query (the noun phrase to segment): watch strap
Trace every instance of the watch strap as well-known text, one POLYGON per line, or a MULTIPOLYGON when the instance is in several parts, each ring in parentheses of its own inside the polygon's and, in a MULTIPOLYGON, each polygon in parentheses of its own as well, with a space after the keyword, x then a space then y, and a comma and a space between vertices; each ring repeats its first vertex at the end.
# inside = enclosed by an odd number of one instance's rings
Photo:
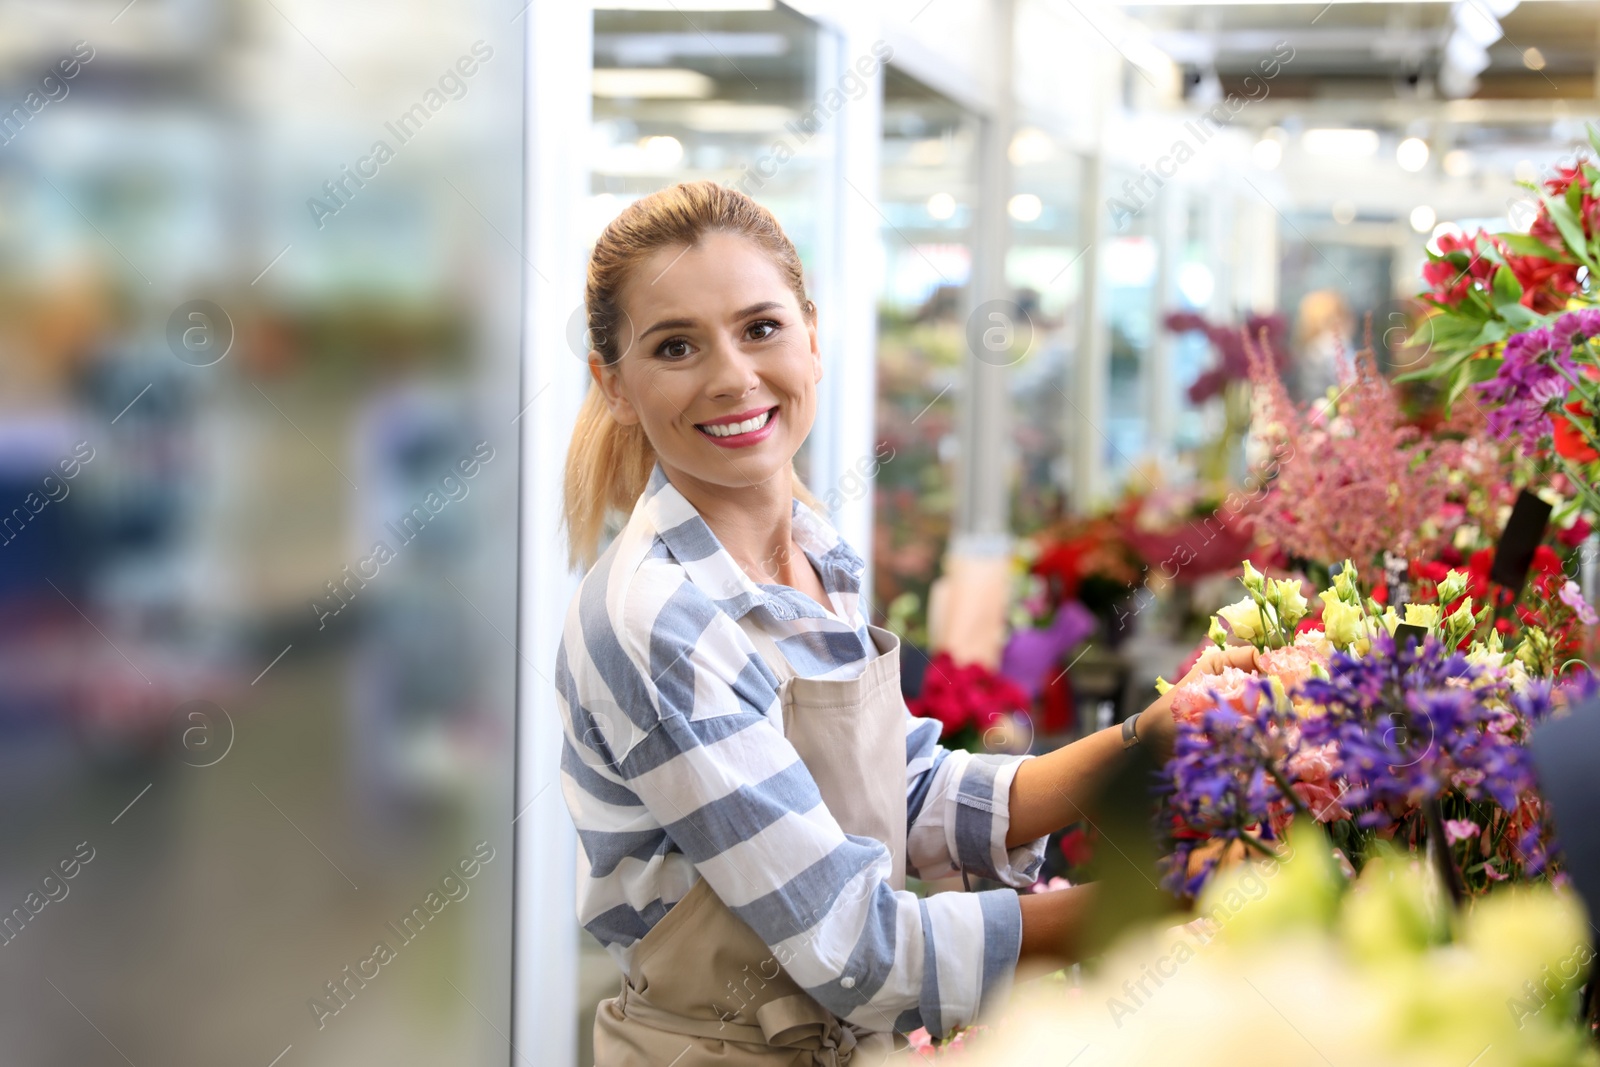
POLYGON ((1136 723, 1142 712, 1135 712, 1123 721, 1121 734, 1124 749, 1130 748, 1139 743, 1139 739, 1136 729, 1136 723))

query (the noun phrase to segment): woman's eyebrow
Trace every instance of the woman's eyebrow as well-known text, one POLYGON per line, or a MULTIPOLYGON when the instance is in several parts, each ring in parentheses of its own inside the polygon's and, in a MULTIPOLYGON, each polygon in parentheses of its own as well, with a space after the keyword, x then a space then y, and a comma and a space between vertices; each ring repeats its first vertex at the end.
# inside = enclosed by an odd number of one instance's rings
MULTIPOLYGON (((661 330, 687 328, 697 325, 696 320, 688 318, 680 318, 659 321, 640 334, 641 339, 661 330)), ((764 311, 783 307, 779 301, 762 301, 733 313, 732 320, 739 320, 764 311)))

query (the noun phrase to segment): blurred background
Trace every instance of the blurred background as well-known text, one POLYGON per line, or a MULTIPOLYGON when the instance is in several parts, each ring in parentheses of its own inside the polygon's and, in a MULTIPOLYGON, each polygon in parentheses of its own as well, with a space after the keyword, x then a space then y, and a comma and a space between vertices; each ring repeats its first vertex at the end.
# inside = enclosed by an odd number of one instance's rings
MULTIPOLYGON (((615 990, 615 968, 573 918, 575 840, 555 781, 554 641, 573 583, 554 521, 555 478, 585 376, 580 308, 585 249, 624 205, 668 184, 705 177, 742 188, 774 211, 800 250, 821 315, 826 379, 801 471, 871 568, 872 612, 929 652, 932 590, 957 560, 1004 557, 1022 539, 1071 528, 1082 600, 1106 616, 1139 575, 1092 523, 1116 513, 1153 527, 1203 514, 1248 467, 1239 355, 1210 338, 1249 323, 1269 329, 1296 394, 1317 396, 1370 322, 1380 359, 1392 367, 1413 327, 1425 249, 1467 228, 1527 228, 1534 202, 1519 182, 1547 178, 1600 116, 1600 4, 1575 0, 1121 5, 1060 0, 985 0, 311 3, 307 0, 3 0, 0 4, 0 931, 0 1061, 21 1064, 587 1063, 594 1002, 615 990), (417 934, 393 930, 459 861, 487 856, 417 934)), ((1065 735, 1120 716, 1168 662, 1179 637, 1145 629, 1074 659, 1065 735)))

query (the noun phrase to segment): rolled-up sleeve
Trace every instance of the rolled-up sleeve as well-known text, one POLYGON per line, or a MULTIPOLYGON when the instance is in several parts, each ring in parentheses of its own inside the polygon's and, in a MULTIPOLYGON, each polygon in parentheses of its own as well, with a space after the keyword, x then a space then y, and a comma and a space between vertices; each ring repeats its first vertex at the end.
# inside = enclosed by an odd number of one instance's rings
POLYGON ((924 878, 943 877, 962 869, 1016 888, 1025 888, 1037 881, 1048 840, 1047 835, 1008 849, 1005 844, 1009 829, 1009 799, 1011 783, 1020 764, 1034 756, 976 753, 939 746, 940 722, 907 713, 908 819, 908 865, 924 878))
MULTIPOLYGON (((906 1031, 925 1026, 935 1036, 974 1021, 1007 998, 1021 945, 1021 907, 1013 890, 940 894, 924 899, 890 886, 891 856, 882 841, 845 834, 823 802, 815 781, 776 723, 776 682, 734 620, 724 614, 674 566, 647 566, 631 578, 625 596, 603 602, 598 593, 584 605, 567 701, 575 710, 574 736, 595 736, 600 769, 648 812, 627 828, 649 847, 646 822, 661 828, 723 901, 756 932, 795 982, 836 1015, 865 1029, 906 1031), (591 731, 581 709, 593 705, 623 708, 623 730, 591 731)), ((984 810, 994 789, 1007 789, 1010 775, 1003 766, 985 764, 951 780, 955 798, 939 798, 954 849, 966 848, 987 870, 993 818, 986 811, 982 831, 961 828, 962 812, 984 810)))

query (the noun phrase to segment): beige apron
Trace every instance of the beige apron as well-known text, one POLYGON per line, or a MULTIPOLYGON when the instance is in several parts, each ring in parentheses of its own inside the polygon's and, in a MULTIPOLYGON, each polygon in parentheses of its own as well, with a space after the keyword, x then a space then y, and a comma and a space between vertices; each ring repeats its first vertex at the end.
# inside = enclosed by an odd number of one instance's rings
MULTIPOLYGON (((595 1067, 840 1067, 876 1064, 908 1044, 886 1016, 882 1030, 869 1030, 841 1021, 792 981, 761 937, 727 907, 702 877, 637 944, 632 960, 633 976, 623 978, 619 995, 599 1003, 594 1029, 595 1067)), ((797 677, 768 637, 756 635, 770 667, 785 677, 779 689, 784 732, 815 779, 825 806, 846 833, 874 838, 888 846, 893 862, 891 886, 904 889, 907 817, 904 706, 900 691, 899 640, 890 630, 868 625, 880 655, 869 660, 858 677, 844 681, 797 677)))

